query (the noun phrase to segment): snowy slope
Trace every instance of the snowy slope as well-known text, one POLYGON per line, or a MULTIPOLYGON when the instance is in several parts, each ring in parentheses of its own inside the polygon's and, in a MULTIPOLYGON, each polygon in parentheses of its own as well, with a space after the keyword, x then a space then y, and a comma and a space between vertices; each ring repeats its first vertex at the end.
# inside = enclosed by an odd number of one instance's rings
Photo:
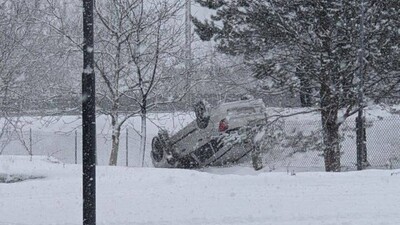
MULTIPOLYGON (((336 224, 357 225, 376 224, 395 225, 400 224, 400 196, 398 192, 400 181, 400 171, 381 171, 371 170, 360 172, 332 173, 298 173, 294 175, 283 173, 254 172, 251 168, 239 167, 220 169, 215 168, 201 171, 147 168, 97 167, 97 224, 112 225, 168 225, 207 224, 220 225, 245 224, 256 225, 260 224, 287 225, 321 225, 336 224)), ((0 225, 41 225, 82 224, 81 177, 81 170, 80 166, 49 162, 47 157, 34 157, 31 162, 28 157, 18 156, 0 156, 0 174, 20 174, 42 176, 46 178, 25 181, 11 184, 0 184, 0 225)))

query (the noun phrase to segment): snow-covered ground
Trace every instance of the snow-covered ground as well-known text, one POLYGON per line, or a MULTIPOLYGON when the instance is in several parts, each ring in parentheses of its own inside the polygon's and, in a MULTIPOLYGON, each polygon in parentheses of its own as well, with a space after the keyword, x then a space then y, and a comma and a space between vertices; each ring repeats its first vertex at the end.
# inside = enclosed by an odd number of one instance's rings
MULTIPOLYGON (((331 225, 335 224, 358 225, 395 225, 400 224, 400 196, 397 191, 400 186, 400 170, 370 170, 359 172, 332 173, 316 172, 289 174, 282 172, 271 173, 264 170, 256 172, 248 167, 214 168, 200 171, 190 170, 144 168, 108 167, 99 166, 97 170, 97 224, 112 225, 186 225, 190 224, 197 225, 238 225, 242 224, 259 225, 331 225)), ((27 156, 0 156, 0 176, 45 177, 40 179, 28 180, 16 183, 0 183, 0 225, 65 225, 82 224, 82 183, 81 166, 56 163, 54 159, 46 157, 34 157, 31 162, 27 156)))
MULTIPOLYGON (((400 185, 400 170, 370 170, 359 172, 332 173, 316 172, 301 173, 303 164, 309 170, 323 170, 323 161, 318 152, 299 153, 290 158, 280 159, 279 150, 265 158, 266 168, 256 172, 247 164, 226 168, 209 168, 201 170, 157 169, 151 167, 149 155, 146 155, 146 168, 138 168, 141 156, 138 150, 139 136, 132 130, 140 124, 138 118, 131 118, 124 128, 129 128, 129 152, 130 167, 97 166, 97 224, 123 225, 196 224, 252 224, 318 225, 339 224, 357 225, 374 224, 400 224, 400 216, 397 212, 400 207, 400 197, 397 190, 400 185), (273 166, 275 173, 269 172, 273 166)), ((82 176, 81 165, 73 165, 74 157, 74 130, 78 130, 78 163, 81 159, 80 124, 79 117, 67 116, 59 118, 24 118, 25 124, 24 131, 33 130, 33 152, 35 156, 31 160, 22 147, 18 141, 11 142, 0 157, 0 225, 82 224, 82 176), (32 179, 14 183, 1 183, 26 178, 32 179)), ((381 164, 390 157, 400 157, 399 144, 399 117, 376 105, 366 110, 367 118, 374 126, 367 128, 369 157, 372 163, 381 164)), ((193 115, 181 113, 162 114, 150 114, 147 144, 149 154, 151 138, 157 133, 159 127, 165 128, 173 133, 194 119, 193 115)), ((97 140, 99 165, 105 165, 109 156, 110 140, 109 120, 104 116, 98 116, 97 121, 97 140)), ((355 161, 355 138, 347 137, 353 133, 354 118, 350 118, 348 123, 343 126, 346 139, 342 143, 343 154, 341 163, 349 165, 355 161)), ((315 129, 319 124, 319 115, 314 113, 285 119, 285 129, 299 128, 304 131, 315 129)), ((295 113, 305 109, 289 109, 268 108, 268 115, 295 113)), ((125 134, 123 131, 118 165, 125 165, 125 134)), ((25 132, 25 138, 29 137, 25 132)))

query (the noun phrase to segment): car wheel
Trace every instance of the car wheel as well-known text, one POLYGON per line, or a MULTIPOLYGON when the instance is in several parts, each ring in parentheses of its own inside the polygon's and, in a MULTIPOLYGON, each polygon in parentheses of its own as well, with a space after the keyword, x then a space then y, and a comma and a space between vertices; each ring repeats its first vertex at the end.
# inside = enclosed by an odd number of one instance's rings
POLYGON ((209 113, 209 107, 207 103, 203 100, 194 105, 194 110, 196 117, 196 121, 197 125, 200 129, 204 129, 208 126, 210 118, 209 113))
POLYGON ((172 168, 176 167, 176 161, 177 161, 170 150, 171 147, 170 147, 168 143, 165 135, 161 134, 159 134, 152 139, 151 159, 154 166, 154 167, 159 168, 172 168))
POLYGON ((158 162, 156 163, 161 162, 164 157, 164 153, 165 155, 163 148, 160 138, 157 136, 153 138, 152 143, 152 149, 151 154, 153 161, 158 162))

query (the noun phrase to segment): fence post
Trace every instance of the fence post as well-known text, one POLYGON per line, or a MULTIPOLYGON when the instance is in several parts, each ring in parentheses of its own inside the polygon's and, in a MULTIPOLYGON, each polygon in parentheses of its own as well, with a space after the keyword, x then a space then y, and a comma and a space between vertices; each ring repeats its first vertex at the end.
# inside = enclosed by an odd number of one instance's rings
POLYGON ((30 156, 33 156, 32 143, 32 130, 30 127, 29 132, 29 152, 30 156))
POLYGON ((362 170, 366 168, 369 164, 368 160, 367 159, 366 138, 366 129, 364 123, 365 125, 365 117, 360 118, 356 116, 356 136, 357 156, 357 170, 362 170))
POLYGON ((128 151, 128 128, 126 128, 126 167, 128 167, 128 154, 129 156, 128 151))
POLYGON ((75 152, 75 164, 77 164, 77 153, 78 155, 77 150, 77 130, 75 130, 75 150, 74 148, 75 152))

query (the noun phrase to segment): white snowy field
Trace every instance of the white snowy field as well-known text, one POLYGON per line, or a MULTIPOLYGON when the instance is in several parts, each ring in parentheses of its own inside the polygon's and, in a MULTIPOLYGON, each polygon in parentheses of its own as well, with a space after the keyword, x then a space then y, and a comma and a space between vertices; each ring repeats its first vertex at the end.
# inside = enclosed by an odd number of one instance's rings
MULTIPOLYGON (((264 170, 256 172, 247 167, 216 168, 199 171, 190 170, 120 167, 106 167, 98 166, 97 171, 97 224, 106 225, 186 225, 190 224, 197 225, 239 225, 243 224, 254 225, 327 225, 342 224, 351 225, 395 225, 400 224, 400 197, 398 190, 400 183, 400 170, 370 170, 359 172, 330 173, 314 172, 291 174, 277 172, 271 173, 264 170)), ((34 157, 31 162, 27 156, 0 156, 0 180, 10 179, 14 177, 42 177, 42 178, 13 183, 0 183, 0 225, 65 225, 82 224, 82 183, 81 166, 58 163, 47 157, 34 157)))

